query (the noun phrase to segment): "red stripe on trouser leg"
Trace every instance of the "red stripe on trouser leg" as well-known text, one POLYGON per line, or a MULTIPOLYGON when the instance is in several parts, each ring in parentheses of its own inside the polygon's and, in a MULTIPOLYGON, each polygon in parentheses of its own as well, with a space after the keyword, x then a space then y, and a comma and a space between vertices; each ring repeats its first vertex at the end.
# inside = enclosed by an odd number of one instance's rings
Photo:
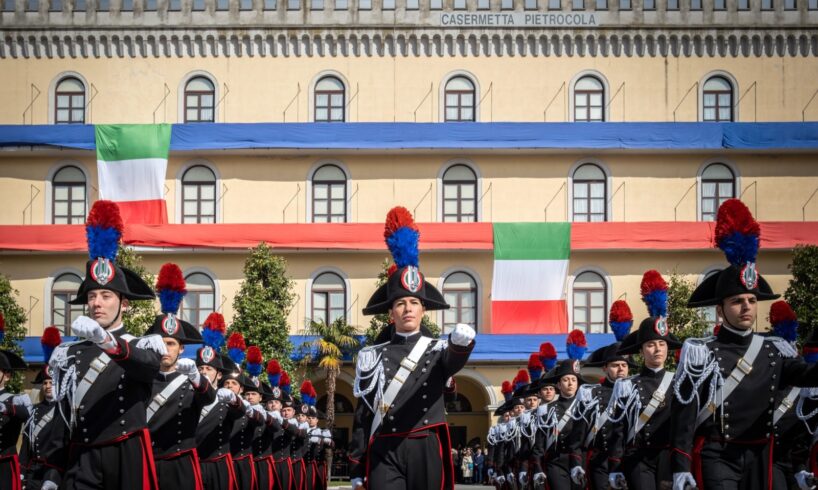
POLYGON ((694 441, 691 457, 692 457, 691 466, 693 475, 697 483, 698 488, 703 489, 702 466, 701 451, 705 442, 705 437, 697 437, 694 441))
POLYGON ((150 435, 149 430, 146 428, 134 434, 140 439, 140 444, 142 449, 143 461, 143 489, 147 490, 158 489, 158 482, 156 474, 155 462, 154 462, 150 435))
POLYGON ((197 449, 193 448, 188 457, 191 464, 194 476, 196 490, 203 490, 203 483, 199 461, 197 449))

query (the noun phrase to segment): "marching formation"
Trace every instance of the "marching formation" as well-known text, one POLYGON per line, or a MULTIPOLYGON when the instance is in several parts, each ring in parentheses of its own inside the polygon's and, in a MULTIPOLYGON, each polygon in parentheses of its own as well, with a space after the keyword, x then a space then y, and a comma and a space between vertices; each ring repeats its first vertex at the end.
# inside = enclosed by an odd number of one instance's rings
POLYGON ((668 330, 667 284, 655 269, 644 273, 640 289, 649 314, 632 332, 633 315, 624 300, 613 302, 609 320, 617 342, 594 351, 584 362, 586 340, 579 330, 568 335, 566 350, 569 359, 558 361, 555 347, 544 343, 512 381, 502 384, 506 401, 495 412, 499 422, 488 431, 488 473, 497 489, 698 489, 815 489, 818 464, 818 336, 814 331, 798 355, 796 314, 784 300, 771 305, 770 332, 754 333, 758 302, 779 298, 758 271, 756 260, 760 238, 759 226, 742 202, 728 199, 719 209, 714 242, 725 254, 730 265, 703 281, 691 296, 687 307, 715 306, 719 321, 712 336, 679 341, 668 330), (593 368, 601 369, 602 377, 589 381, 593 368))
POLYGON ((90 259, 86 265, 86 275, 72 303, 86 306, 88 313, 72 323, 72 331, 80 340, 64 343, 55 327, 46 328, 41 340, 46 364, 33 382, 41 387, 42 400, 34 406, 28 395, 14 395, 5 389, 13 371, 27 369, 23 360, 15 352, 0 350, 0 490, 104 489, 320 490, 327 487, 326 449, 334 446, 330 430, 319 426, 324 416, 316 407, 316 392, 309 380, 303 383, 298 395, 291 393, 289 376, 273 358, 265 364, 257 346, 246 347, 242 334, 234 331, 227 340, 224 318, 216 311, 208 316, 201 331, 176 315, 186 291, 181 269, 171 262, 161 267, 155 291, 133 272, 114 263, 123 225, 116 205, 108 201, 95 202, 86 224, 90 259), (158 295, 162 310, 142 338, 126 334, 121 316, 132 300, 154 299, 158 295), (188 344, 203 344, 191 359, 181 357, 188 344), (18 457, 17 442, 22 431, 23 443, 18 457))

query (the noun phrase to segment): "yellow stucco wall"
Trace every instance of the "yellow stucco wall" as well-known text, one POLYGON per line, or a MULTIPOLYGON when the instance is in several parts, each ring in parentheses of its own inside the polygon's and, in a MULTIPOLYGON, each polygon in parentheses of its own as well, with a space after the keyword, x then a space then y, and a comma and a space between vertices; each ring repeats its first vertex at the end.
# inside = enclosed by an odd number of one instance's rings
MULTIPOLYGON (((594 69, 608 81, 610 121, 673 121, 692 121, 697 120, 697 84, 713 71, 725 71, 736 80, 739 121, 798 121, 815 88, 803 81, 812 79, 818 68, 816 57, 725 57, 627 57, 623 56, 525 57, 349 57, 238 57, 120 59, 112 58, 3 59, 0 79, 0 124, 37 123, 49 122, 49 89, 62 72, 78 72, 87 82, 91 101, 89 123, 124 123, 179 122, 178 97, 185 78, 196 70, 210 73, 218 83, 218 122, 284 122, 298 122, 311 121, 311 89, 320 73, 335 72, 347 82, 348 121, 440 121, 440 86, 453 72, 464 71, 476 78, 481 101, 479 121, 556 121, 566 120, 568 98, 564 90, 579 73, 594 69), (41 92, 23 122, 23 113, 32 100, 32 85, 41 92)), ((812 106, 810 116, 818 115, 818 107, 812 106)))

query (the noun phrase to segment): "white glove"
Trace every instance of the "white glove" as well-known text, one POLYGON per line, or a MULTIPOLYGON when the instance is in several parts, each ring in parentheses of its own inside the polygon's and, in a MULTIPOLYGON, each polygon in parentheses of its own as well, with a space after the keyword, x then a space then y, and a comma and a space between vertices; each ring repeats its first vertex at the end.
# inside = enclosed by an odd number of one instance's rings
POLYGON ((265 410, 259 405, 251 405, 247 411, 247 414, 251 416, 257 417, 261 417, 263 421, 265 417, 265 410))
POLYGON ((816 485, 811 485, 809 480, 811 480, 814 475, 810 472, 801 470, 795 475, 795 479, 797 483, 800 490, 812 490, 816 488, 816 485))
POLYGON ((620 472, 609 473, 609 484, 612 489, 619 490, 627 488, 626 480, 624 474, 620 472))
POLYGON ((519 473, 519 480, 520 484, 524 487, 527 485, 528 481, 527 472, 523 471, 519 473))
POLYGON ((217 390, 217 397, 219 401, 224 402, 230 404, 234 404, 236 400, 236 396, 234 392, 226 388, 221 388, 217 390))
POLYGON ((251 406, 249 402, 245 399, 242 398, 241 401, 244 408, 246 412, 249 412, 251 406))
POLYGON ((534 475, 533 480, 536 486, 537 485, 544 485, 546 481, 546 476, 544 473, 540 472, 534 475))
POLYGON ((187 376, 195 387, 199 387, 201 380, 201 376, 196 366, 195 361, 188 359, 178 359, 176 366, 176 371, 182 374, 187 376))
POLYGON ((303 422, 298 425, 298 429, 306 431, 309 429, 309 425, 307 422, 303 422))
POLYGON ((320 434, 320 430, 311 433, 309 440, 310 443, 314 443, 316 444, 320 443, 322 438, 320 434))
POLYGON ((350 480, 351 486, 353 490, 359 487, 363 487, 363 480, 360 478, 354 478, 350 480))
POLYGON ((487 475, 489 479, 493 479, 495 473, 493 468, 488 468, 487 471, 487 475))
POLYGON ((58 485, 51 481, 48 480, 44 481, 41 487, 41 490, 56 490, 58 489, 58 485))
POLYGON ((476 334, 474 329, 466 324, 458 323, 450 335, 450 340, 453 344, 464 347, 469 345, 475 337, 476 334))
POLYGON ((22 394, 20 395, 16 395, 12 397, 12 403, 16 408, 20 409, 24 409, 27 413, 31 414, 33 408, 31 400, 28 394, 22 394))
POLYGON ((102 326, 100 326, 98 322, 86 316, 79 316, 72 324, 72 333, 77 336, 87 339, 97 344, 105 343, 109 339, 109 335, 102 326))
POLYGON ((510 482, 510 486, 515 480, 515 475, 512 473, 510 473, 506 475, 506 481, 510 482))
POLYGON ((280 412, 276 410, 277 411, 271 411, 267 413, 269 414, 272 419, 276 420, 279 424, 283 423, 283 418, 280 413, 280 412))
POLYGON ((506 479, 505 480, 505 476, 501 475, 496 478, 496 480, 497 484, 501 486, 505 483, 506 479))
POLYGON ((688 486, 696 488, 697 486, 696 482, 692 474, 688 472, 681 473, 673 473, 673 490, 685 490, 685 487, 688 486))
POLYGON ((571 469, 571 479, 574 484, 578 485, 582 485, 585 476, 585 472, 583 468, 578 466, 571 469))
POLYGON ((291 418, 286 420, 288 425, 292 425, 293 426, 298 427, 298 423, 296 419, 295 418, 291 418))
POLYGON ((325 429, 322 431, 323 441, 326 444, 330 444, 333 442, 331 430, 325 429))

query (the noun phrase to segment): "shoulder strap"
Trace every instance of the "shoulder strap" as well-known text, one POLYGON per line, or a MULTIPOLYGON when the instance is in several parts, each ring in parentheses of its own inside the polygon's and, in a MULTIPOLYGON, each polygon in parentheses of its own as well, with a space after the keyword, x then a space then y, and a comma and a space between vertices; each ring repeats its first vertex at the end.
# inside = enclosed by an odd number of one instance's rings
POLYGON ((218 396, 213 402, 206 406, 201 409, 199 421, 201 421, 200 422, 205 419, 212 409, 217 405, 219 401, 218 396))
POLYGON ((46 412, 40 420, 34 427, 31 439, 32 441, 36 440, 39 434, 46 425, 52 421, 55 413, 55 407, 51 407, 51 409, 46 412))
POLYGON ((609 418, 609 414, 608 410, 603 409, 602 412, 597 414, 595 421, 589 432, 586 436, 585 443, 585 447, 589 447, 598 432, 607 422, 609 418))
POLYGON ((14 394, 7 392, 0 394, 0 403, 7 401, 9 399, 14 396, 14 394))
POLYGON ((739 385, 745 376, 750 374, 753 368, 753 364, 764 342, 764 337, 759 335, 753 334, 753 338, 748 348, 743 357, 739 358, 735 367, 725 381, 721 388, 721 396, 715 397, 713 401, 700 410, 697 419, 697 428, 708 418, 714 414, 721 405, 732 393, 739 385))
POLYGON ((669 388, 675 374, 667 371, 666 370, 658 387, 651 396, 651 399, 645 408, 640 414, 635 424, 632 434, 629 434, 629 443, 651 418, 661 403, 664 401, 666 392, 669 388))
POLYGON ((169 397, 187 381, 187 376, 180 375, 175 378, 159 393, 154 396, 147 409, 147 421, 149 422, 167 401, 169 397))
POLYGON ((105 352, 101 352, 90 364, 89 369, 78 384, 72 400, 72 409, 74 413, 79 409, 85 396, 93 384, 102 372, 109 366, 111 359, 105 352))
POLYGON ((786 397, 782 400, 778 407, 777 407, 773 417, 773 425, 777 424, 783 416, 785 414, 794 406, 796 399, 800 392, 800 388, 792 387, 786 397))
POLYGON ((371 427, 370 435, 374 434, 395 399, 412 372, 416 369, 419 360, 433 339, 425 336, 421 336, 409 354, 400 363, 400 368, 389 383, 379 403, 376 399, 375 414, 371 427))

